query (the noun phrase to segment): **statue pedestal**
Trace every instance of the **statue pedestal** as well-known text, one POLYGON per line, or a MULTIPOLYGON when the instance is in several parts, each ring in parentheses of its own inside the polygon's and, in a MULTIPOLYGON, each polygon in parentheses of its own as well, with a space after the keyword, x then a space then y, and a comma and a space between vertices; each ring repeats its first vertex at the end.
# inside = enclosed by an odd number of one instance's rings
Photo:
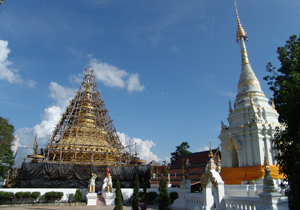
POLYGON ((288 198, 285 196, 276 192, 262 192, 264 193, 260 193, 259 196, 261 198, 263 206, 262 205, 261 209, 274 210, 283 210, 283 209, 287 210, 288 209, 284 207, 277 204, 279 204, 285 202, 287 203, 288 202, 288 198))
POLYGON ((185 194, 190 193, 191 192, 187 189, 181 189, 177 191, 178 195, 179 198, 175 200, 172 206, 170 207, 174 210, 179 210, 186 209, 186 205, 185 194))
POLYGON ((114 201, 115 199, 115 193, 108 192, 104 192, 103 194, 102 192, 102 197, 103 197, 105 201, 105 205, 115 205, 114 201))
POLYGON ((86 195, 87 201, 87 206, 96 205, 97 205, 97 193, 89 193, 86 195))

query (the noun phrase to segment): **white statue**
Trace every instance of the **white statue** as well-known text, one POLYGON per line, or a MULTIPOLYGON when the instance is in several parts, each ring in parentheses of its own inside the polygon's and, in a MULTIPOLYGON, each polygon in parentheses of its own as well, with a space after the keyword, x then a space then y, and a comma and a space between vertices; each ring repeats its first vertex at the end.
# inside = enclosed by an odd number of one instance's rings
POLYGON ((108 179, 106 176, 104 180, 103 179, 102 192, 103 192, 107 191, 106 190, 108 179))
POLYGON ((185 174, 182 174, 182 179, 180 185, 184 185, 183 186, 187 184, 185 176, 185 174))
POLYGON ((170 174, 168 172, 168 180, 167 178, 168 182, 167 180, 168 185, 170 182, 171 184, 170 179, 170 174))
POLYGON ((98 176, 94 173, 92 173, 92 177, 89 179, 88 192, 91 193, 95 193, 95 181, 97 177, 98 176))
POLYGON ((108 173, 107 179, 107 183, 106 192, 112 192, 112 179, 110 173, 108 173))

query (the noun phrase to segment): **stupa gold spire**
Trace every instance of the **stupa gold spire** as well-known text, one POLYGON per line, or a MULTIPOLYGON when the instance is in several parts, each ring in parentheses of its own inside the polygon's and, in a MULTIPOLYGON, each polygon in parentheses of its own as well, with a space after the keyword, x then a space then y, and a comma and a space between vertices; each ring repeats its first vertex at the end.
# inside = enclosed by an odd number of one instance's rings
POLYGON ((245 28, 243 28, 241 23, 240 20, 237 8, 236 0, 233 2, 235 2, 235 6, 237 19, 238 27, 236 35, 236 40, 238 43, 241 39, 248 40, 248 36, 247 38, 246 33, 244 29, 245 28))
POLYGON ((264 95, 261 89, 260 83, 251 67, 248 57, 248 53, 247 53, 245 41, 249 39, 248 38, 244 29, 242 26, 239 16, 237 8, 236 0, 234 0, 236 12, 237 20, 237 26, 236 41, 240 44, 242 61, 241 66, 242 66, 240 78, 238 86, 238 94, 237 98, 242 97, 247 97, 247 94, 255 92, 264 95))

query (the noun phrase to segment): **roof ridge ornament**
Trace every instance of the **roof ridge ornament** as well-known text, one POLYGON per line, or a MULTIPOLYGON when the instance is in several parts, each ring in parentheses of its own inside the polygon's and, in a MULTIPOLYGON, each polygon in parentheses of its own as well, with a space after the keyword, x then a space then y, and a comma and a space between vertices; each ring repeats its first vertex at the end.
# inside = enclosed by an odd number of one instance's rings
POLYGON ((238 43, 241 39, 242 37, 244 40, 248 40, 248 37, 246 36, 247 32, 244 31, 246 30, 244 30, 240 21, 239 15, 238 13, 236 0, 234 0, 235 4, 236 13, 237 19, 238 27, 236 35, 236 40, 238 43))

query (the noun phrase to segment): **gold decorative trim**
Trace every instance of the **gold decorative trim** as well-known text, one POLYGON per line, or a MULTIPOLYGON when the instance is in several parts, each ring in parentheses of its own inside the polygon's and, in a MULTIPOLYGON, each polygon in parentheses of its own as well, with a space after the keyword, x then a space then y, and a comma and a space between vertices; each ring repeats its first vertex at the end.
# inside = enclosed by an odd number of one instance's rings
POLYGON ((238 94, 236 97, 236 101, 240 99, 245 97, 249 97, 250 95, 253 96, 257 96, 266 97, 264 93, 260 93, 256 92, 255 93, 251 92, 253 93, 246 93, 238 94))
MULTIPOLYGON (((237 113, 243 111, 248 111, 252 109, 252 107, 247 107, 249 108, 238 109, 240 110, 235 110, 231 113, 237 113)), ((261 109, 270 110, 274 111, 274 109, 270 107, 256 107, 256 109, 261 109)), ((277 112, 276 109, 275 111, 277 112)))
POLYGON ((206 188, 208 184, 208 180, 210 177, 211 184, 212 182, 213 187, 217 189, 218 188, 218 184, 216 180, 213 176, 213 175, 211 171, 207 172, 204 172, 201 177, 200 181, 201 185, 202 188, 206 188))
POLYGON ((260 82, 256 79, 252 79, 250 80, 246 80, 238 84, 238 88, 239 88, 246 85, 249 87, 251 85, 255 86, 256 83, 260 88, 260 82))
POLYGON ((228 141, 225 149, 231 153, 232 152, 232 148, 235 147, 236 150, 240 149, 241 147, 235 140, 233 137, 232 138, 230 133, 229 136, 230 134, 229 139, 228 141), (230 145, 232 144, 233 146, 230 145))
POLYGON ((241 52, 242 58, 242 66, 245 65, 250 65, 249 59, 248 58, 247 51, 246 50, 242 50, 241 52))
POLYGON ((271 124, 262 123, 258 123, 254 122, 249 125, 241 125, 227 130, 223 130, 222 129, 221 134, 223 134, 227 132, 233 131, 241 128, 245 128, 250 127, 254 124, 256 125, 267 126, 272 127, 270 126, 275 127, 286 127, 280 124, 275 124, 269 123, 271 124))

